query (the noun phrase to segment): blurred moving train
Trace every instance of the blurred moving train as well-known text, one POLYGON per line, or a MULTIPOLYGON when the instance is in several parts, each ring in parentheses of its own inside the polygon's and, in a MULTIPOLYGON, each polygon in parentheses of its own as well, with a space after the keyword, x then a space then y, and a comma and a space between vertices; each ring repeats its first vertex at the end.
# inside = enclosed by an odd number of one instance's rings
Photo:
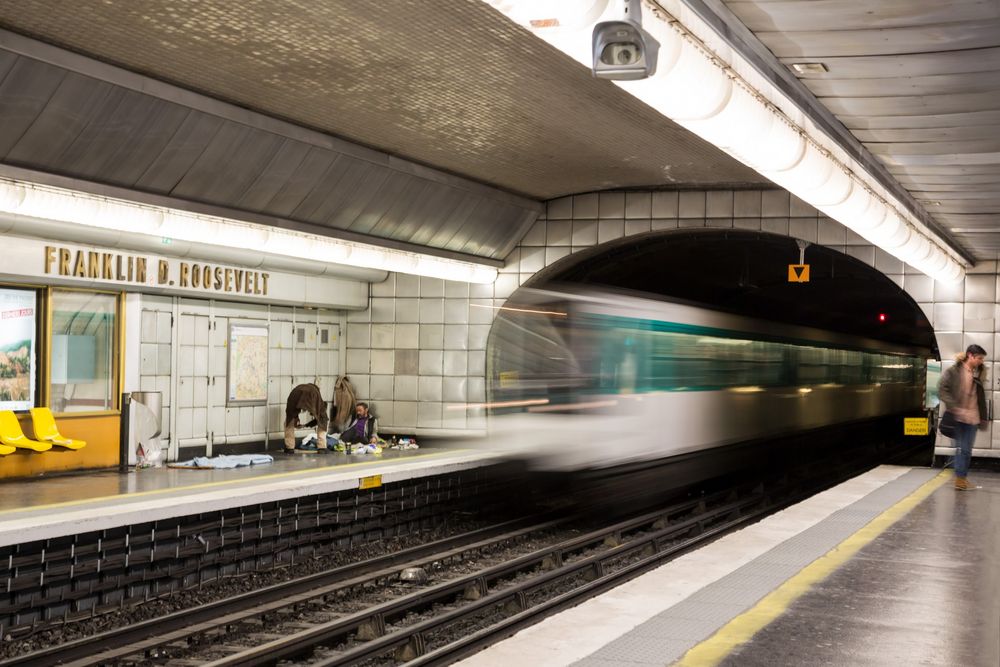
POLYGON ((738 443, 761 443, 781 436, 898 414, 922 414, 927 361, 930 351, 817 329, 765 321, 635 293, 556 288, 519 290, 498 315, 490 334, 487 395, 491 446, 505 449, 528 462, 530 469, 549 471, 591 470, 725 452, 738 443))

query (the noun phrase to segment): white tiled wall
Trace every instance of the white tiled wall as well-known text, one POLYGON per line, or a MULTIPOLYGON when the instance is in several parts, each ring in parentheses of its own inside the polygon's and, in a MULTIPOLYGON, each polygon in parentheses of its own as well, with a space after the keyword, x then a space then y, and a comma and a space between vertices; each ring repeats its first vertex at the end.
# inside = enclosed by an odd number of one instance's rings
MULTIPOLYGON (((619 238, 650 232, 703 228, 736 228, 785 235, 815 243, 852 256, 876 268, 903 288, 926 314, 935 331, 944 364, 972 343, 983 345, 992 360, 1000 346, 1000 337, 996 325, 1000 318, 1000 284, 997 279, 997 262, 984 262, 970 271, 962 284, 950 285, 939 283, 908 266, 785 191, 777 190, 728 191, 616 192, 575 195, 548 202, 546 214, 540 218, 509 257, 492 293, 497 305, 538 272, 570 254, 619 238)), ((979 433, 976 448, 1000 449, 1000 426, 979 433)), ((992 399, 1000 401, 1000 363, 991 364, 992 399)))
POLYGON ((142 300, 140 386, 142 390, 161 391, 163 395, 163 438, 178 456, 178 447, 207 446, 210 454, 213 445, 264 440, 280 440, 283 435, 284 404, 289 391, 296 384, 314 382, 320 386, 324 397, 332 401, 334 384, 341 371, 340 336, 344 315, 339 312, 143 295, 142 300), (228 332, 230 323, 258 324, 269 328, 268 391, 266 405, 227 405, 228 332))
MULTIPOLYGON (((985 263, 973 270, 962 285, 946 286, 918 273, 783 190, 619 192, 583 194, 554 200, 509 256, 493 285, 468 284, 397 274, 372 287, 371 308, 345 315, 284 308, 201 302, 182 308, 169 298, 143 297, 142 387, 164 390, 165 412, 177 407, 177 435, 184 442, 263 437, 264 425, 272 438, 280 438, 283 402, 294 383, 318 381, 325 396, 332 396, 332 385, 341 370, 350 376, 362 400, 371 402, 384 431, 415 433, 481 431, 486 425, 482 409, 467 407, 485 401, 486 343, 496 310, 515 290, 539 272, 574 253, 624 237, 651 232, 703 228, 736 228, 786 235, 816 243, 853 256, 883 272, 911 295, 935 327, 942 355, 947 359, 973 341, 983 345, 991 355, 999 348, 997 263, 985 263), (224 408, 224 342, 229 319, 269 322, 271 381, 267 407, 224 408), (185 312, 183 332, 170 335, 169 320, 164 318, 174 307, 185 312), (177 401, 171 401, 170 355, 178 357, 177 401), (314 343, 323 326, 336 332, 328 346, 314 343), (305 328, 306 344, 298 343, 299 328, 305 328)), ((1000 428, 980 434, 978 446, 1000 448, 1000 428)), ((995 397, 1000 399, 1000 386, 993 372, 995 397)))

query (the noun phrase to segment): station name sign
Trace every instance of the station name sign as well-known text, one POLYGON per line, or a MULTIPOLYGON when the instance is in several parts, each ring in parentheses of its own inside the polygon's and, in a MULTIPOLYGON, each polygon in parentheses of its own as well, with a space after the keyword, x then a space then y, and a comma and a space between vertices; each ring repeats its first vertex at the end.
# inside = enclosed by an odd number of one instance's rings
POLYGON ((45 245, 44 250, 44 274, 156 286, 203 290, 212 292, 267 296, 270 273, 258 271, 238 269, 205 263, 181 262, 173 263, 164 259, 151 260, 145 256, 120 253, 92 251, 45 245))

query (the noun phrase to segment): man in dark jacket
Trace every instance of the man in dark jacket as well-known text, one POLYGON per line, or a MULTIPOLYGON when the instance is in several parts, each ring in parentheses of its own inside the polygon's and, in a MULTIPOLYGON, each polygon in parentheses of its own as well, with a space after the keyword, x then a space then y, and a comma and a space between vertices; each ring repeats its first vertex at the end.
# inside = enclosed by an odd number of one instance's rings
POLYGON ((289 454, 294 452, 295 446, 295 429, 301 427, 317 426, 317 453, 328 453, 326 435, 328 424, 328 416, 326 403, 323 399, 319 387, 314 384, 301 384, 293 388, 288 397, 286 405, 284 428, 284 453, 289 454))
POLYGON ((373 444, 378 441, 377 424, 376 417, 370 413, 368 403, 360 402, 356 404, 355 414, 350 424, 342 433, 340 437, 341 442, 348 443, 354 443, 373 444))

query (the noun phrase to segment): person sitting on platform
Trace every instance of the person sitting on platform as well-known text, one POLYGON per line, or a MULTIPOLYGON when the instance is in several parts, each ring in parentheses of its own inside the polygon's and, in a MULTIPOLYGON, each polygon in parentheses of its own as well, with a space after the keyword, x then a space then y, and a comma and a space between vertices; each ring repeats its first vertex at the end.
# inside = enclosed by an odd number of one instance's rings
POLYGON ((286 404, 284 430, 284 454, 294 453, 295 447, 295 428, 304 427, 316 426, 317 432, 317 453, 328 453, 326 433, 328 425, 328 416, 326 403, 323 399, 319 387, 314 384, 301 384, 293 388, 288 397, 286 404))
POLYGON ((370 444, 378 443, 377 422, 376 417, 370 413, 368 404, 363 402, 357 402, 355 409, 355 415, 346 429, 341 433, 340 441, 349 444, 353 443, 370 444))

